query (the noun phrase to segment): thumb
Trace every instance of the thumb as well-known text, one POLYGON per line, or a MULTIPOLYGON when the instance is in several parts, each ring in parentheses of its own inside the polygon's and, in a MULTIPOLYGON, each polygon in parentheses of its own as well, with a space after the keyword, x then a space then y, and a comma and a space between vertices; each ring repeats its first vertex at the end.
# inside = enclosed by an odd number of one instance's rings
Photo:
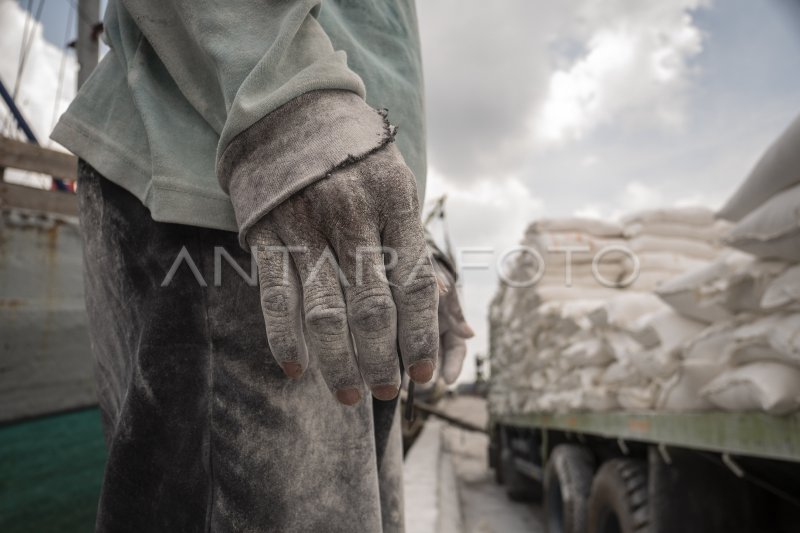
POLYGON ((450 385, 455 382, 461 372, 467 351, 465 337, 456 335, 454 331, 448 331, 441 338, 442 361, 441 374, 446 384, 450 385))

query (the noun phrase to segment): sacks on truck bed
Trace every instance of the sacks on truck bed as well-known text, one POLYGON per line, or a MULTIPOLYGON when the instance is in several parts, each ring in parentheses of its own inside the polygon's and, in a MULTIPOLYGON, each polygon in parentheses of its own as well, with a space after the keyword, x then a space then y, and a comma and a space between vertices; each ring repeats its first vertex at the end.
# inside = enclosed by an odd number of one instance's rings
POLYGON ((787 268, 788 264, 782 261, 766 260, 760 260, 753 257, 751 262, 743 264, 741 269, 733 273, 726 281, 726 289, 724 293, 724 306, 733 313, 761 313, 771 311, 763 306, 762 301, 767 289, 787 268))
POLYGON ((668 304, 684 316, 709 323, 723 321, 738 313, 747 312, 762 312, 761 302, 768 285, 787 269, 787 264, 781 261, 761 260, 750 255, 735 251, 731 251, 707 266, 687 273, 660 285, 654 292, 668 304))
POLYGON ((681 352, 684 361, 703 361, 712 362, 720 367, 728 363, 724 356, 725 349, 732 344, 736 329, 750 321, 752 317, 746 316, 740 316, 711 325, 697 335, 691 338, 682 345, 681 352))
MULTIPOLYGON (((564 253, 544 253, 545 274, 537 284, 519 287, 502 286, 490 309, 492 365, 492 398, 505 394, 491 410, 600 411, 612 409, 690 411, 718 408, 701 391, 715 378, 738 364, 765 361, 800 361, 798 337, 789 332, 800 328, 800 317, 760 321, 768 310, 778 309, 788 318, 796 300, 791 276, 782 276, 789 267, 784 261, 762 260, 744 252, 721 248, 717 237, 728 225, 714 220, 709 210, 698 208, 648 211, 630 216, 620 238, 618 225, 599 225, 585 219, 547 220, 530 225, 524 244, 546 252, 547 246, 585 245, 594 254, 606 246, 621 243, 636 252, 641 269, 638 284, 624 288, 604 288, 591 267, 592 253, 572 256, 572 287, 566 281, 566 258, 564 253), (647 289, 663 282, 657 296, 647 289)), ((601 277, 625 279, 634 270, 631 257, 620 252, 601 261, 601 277)), ((538 267, 531 253, 515 257, 509 270, 514 280, 530 279, 538 267)))
MULTIPOLYGON (((539 252, 547 265, 554 264, 564 264, 567 250, 571 250, 570 254, 572 264, 591 263, 600 252, 610 247, 626 246, 626 240, 619 238, 600 237, 578 232, 546 233, 528 232, 522 242, 523 245, 532 247, 539 252)), ((623 255, 609 253, 603 256, 603 260, 607 262, 620 261, 624 259, 623 255)))
POLYGON ((653 408, 657 399, 659 393, 659 389, 655 383, 643 386, 623 387, 617 391, 617 400, 622 408, 629 410, 638 411, 649 410, 653 408))
POLYGON ((769 282, 764 291, 760 304, 761 308, 768 311, 784 309, 789 310, 800 311, 800 265, 795 265, 782 273, 774 279, 769 282))
POLYGON ((717 407, 730 411, 754 411, 759 410, 778 415, 789 413, 800 408, 800 370, 784 364, 772 362, 757 362, 728 370, 712 380, 702 389, 701 394, 717 407))
POLYGON ((641 235, 627 241, 626 245, 629 249, 638 254, 667 251, 692 258, 704 260, 711 260, 716 258, 719 254, 719 247, 711 245, 705 242, 697 240, 685 238, 649 235, 641 235))
POLYGON ((800 182, 800 117, 799 115, 770 147, 757 163, 745 181, 716 215, 721 218, 732 221, 739 221, 776 194, 800 182))
POLYGON ((762 258, 780 259, 795 262, 800 261, 800 183, 774 196, 749 214, 733 227, 725 241, 729 245, 762 258))
POLYGON ((685 224, 696 226, 708 226, 713 225, 715 220, 713 212, 703 207, 683 207, 663 208, 643 210, 622 217, 622 221, 625 227, 636 223, 645 225, 654 224, 668 224, 672 223, 685 224))
POLYGON ((708 326, 705 323, 682 316, 670 307, 641 315, 636 321, 631 332, 633 338, 645 348, 654 348, 658 346, 669 349, 675 349, 690 338, 695 336, 708 326))
POLYGON ((655 222, 651 223, 635 222, 624 227, 623 234, 628 239, 646 235, 678 238, 687 239, 704 242, 713 245, 719 245, 723 234, 729 230, 731 224, 726 221, 719 220, 711 224, 699 226, 685 222, 655 222))
POLYGON ((604 305, 594 308, 587 316, 595 327, 611 327, 625 331, 631 331, 638 328, 638 323, 642 316, 667 308, 654 294, 647 292, 629 292, 621 291, 606 301, 604 305))
POLYGON ((690 257, 679 253, 669 252, 645 252, 636 254, 639 265, 639 272, 635 272, 635 264, 631 261, 625 261, 626 273, 620 277, 620 282, 626 285, 627 290, 651 292, 671 280, 687 272, 701 268, 709 264, 709 260, 690 257))
POLYGON ((701 411, 713 408, 711 401, 701 393, 704 387, 724 369, 719 362, 711 360, 686 360, 681 363, 679 371, 663 383, 658 397, 655 403, 655 408, 660 410, 678 412, 701 411))
POLYGON ((723 357, 731 363, 735 365, 767 360, 790 364, 800 368, 800 314, 773 314, 742 325, 734 330, 730 341, 723 351, 723 357))
POLYGON ((550 219, 546 218, 537 220, 529 225, 527 232, 532 233, 583 233, 599 237, 621 237, 623 229, 621 224, 615 222, 581 217, 570 217, 566 218, 550 219))
POLYGON ((632 338, 636 340, 642 348, 641 352, 631 359, 631 363, 636 367, 640 374, 651 379, 659 380, 667 378, 675 373, 680 365, 680 348, 690 339, 696 336, 708 326, 706 324, 683 317, 670 308, 643 316, 631 333, 632 338))
POLYGON ((675 278, 660 286, 655 292, 664 301, 679 313, 687 317, 708 323, 730 319, 731 313, 725 307, 720 296, 724 290, 724 280, 739 270, 751 260, 744 254, 738 253, 732 253, 724 256, 704 268, 692 271, 675 278))
POLYGON ((544 274, 536 285, 540 287, 549 286, 574 287, 599 288, 611 286, 625 279, 628 275, 628 271, 624 263, 611 257, 609 261, 599 261, 595 267, 590 263, 575 263, 568 265, 564 256, 556 257, 551 255, 546 263, 544 274))

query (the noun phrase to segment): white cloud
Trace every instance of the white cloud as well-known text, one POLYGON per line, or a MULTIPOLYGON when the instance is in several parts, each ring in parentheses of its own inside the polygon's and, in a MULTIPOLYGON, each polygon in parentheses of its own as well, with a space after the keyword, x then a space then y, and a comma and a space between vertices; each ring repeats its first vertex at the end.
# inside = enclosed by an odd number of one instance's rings
POLYGON ((478 179, 490 172, 506 174, 518 168, 530 149, 525 120, 544 96, 549 72, 548 43, 568 21, 578 0, 505 0, 502 5, 482 0, 428 0, 417 3, 425 78, 430 162, 448 176, 459 176, 459 182, 478 179))
POLYGON ((658 207, 664 205, 664 198, 660 191, 655 187, 646 185, 637 181, 627 183, 620 199, 620 204, 624 211, 627 212, 658 207))
POLYGON ((595 128, 613 121, 654 121, 671 126, 683 124, 685 109, 685 93, 692 70, 691 60, 702 51, 703 35, 691 18, 690 11, 708 3, 704 0, 673 0, 654 2, 639 2, 621 1, 604 3, 598 8, 596 2, 586 2, 581 10, 587 35, 586 52, 567 68, 557 70, 550 75, 547 95, 533 116, 532 125, 538 140, 548 142, 560 142, 579 139, 595 128))
MULTIPOLYGON (((474 354, 485 353, 488 341, 487 314, 488 303, 497 288, 496 261, 501 253, 518 243, 522 234, 522 229, 532 220, 542 215, 544 206, 540 199, 532 195, 527 187, 515 176, 498 177, 493 179, 483 178, 465 184, 445 177, 435 169, 430 168, 427 188, 428 206, 443 194, 447 194, 446 212, 447 222, 456 251, 460 256, 462 266, 484 264, 488 267, 484 269, 462 269, 461 290, 462 302, 466 318, 476 332, 476 336, 468 341, 469 355, 460 380, 471 380, 474 376, 474 354), (492 247, 493 253, 468 253, 469 249, 492 247)), ((441 228, 435 225, 431 228, 434 235, 439 235, 441 228)))
POLYGON ((434 168, 429 168, 427 190, 428 205, 443 194, 447 195, 446 209, 454 238, 463 246, 511 246, 520 239, 520 228, 529 221, 543 213, 542 199, 536 198, 518 177, 512 176, 480 179, 467 184, 463 184, 444 176, 434 168))

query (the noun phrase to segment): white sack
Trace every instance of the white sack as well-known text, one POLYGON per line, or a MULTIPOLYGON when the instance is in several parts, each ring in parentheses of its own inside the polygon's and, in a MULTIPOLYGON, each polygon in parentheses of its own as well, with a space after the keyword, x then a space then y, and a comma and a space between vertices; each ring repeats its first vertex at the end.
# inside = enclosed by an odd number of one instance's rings
POLYGON ((566 349, 561 352, 561 359, 565 364, 565 368, 570 369, 586 366, 601 366, 609 363, 614 360, 614 354, 611 348, 607 342, 599 336, 575 342, 569 345, 566 349))
POLYGON ((702 388, 718 375, 724 368, 714 361, 694 360, 688 360, 682 362, 677 373, 663 384, 658 398, 655 404, 656 409, 673 412, 703 411, 713 408, 713 404, 705 397, 700 394, 702 388))
POLYGON ((599 307, 591 312, 588 317, 595 327, 611 327, 625 331, 631 331, 637 328, 638 322, 643 315, 666 309, 667 307, 657 296, 647 292, 628 292, 620 291, 620 293, 607 301, 605 306, 599 307))
POLYGON ((619 294, 620 290, 602 287, 594 288, 566 287, 542 287, 537 289, 536 292, 543 302, 550 302, 557 301, 562 302, 584 300, 607 300, 619 294))
POLYGON ((702 241, 714 245, 720 244, 722 236, 730 229, 731 225, 729 222, 719 220, 712 224, 700 226, 684 222, 660 222, 648 223, 636 222, 626 226, 623 230, 623 235, 628 239, 643 235, 675 237, 702 241))
POLYGON ((540 280, 535 286, 539 287, 546 286, 604 287, 603 283, 614 284, 624 279, 628 272, 625 266, 620 260, 599 261, 595 271, 591 263, 576 263, 571 264, 568 271, 565 257, 554 258, 554 261, 546 264, 546 268, 540 280))
POLYGON ((731 363, 736 365, 766 360, 773 361, 794 365, 800 368, 800 314, 770 315, 759 319, 749 324, 745 324, 733 330, 731 342, 724 350, 724 355, 731 363))
POLYGON ((622 388, 617 391, 617 400, 622 408, 632 411, 641 411, 653 409, 659 390, 656 384, 651 385, 636 387, 626 387, 622 388))
POLYGON ((716 215, 727 220, 737 221, 743 218, 776 194, 800 182, 800 115, 789 126, 767 150, 750 173, 745 181, 716 215))
POLYGON ((658 346, 666 350, 672 350, 698 334, 707 327, 705 323, 682 316, 670 307, 642 315, 635 323, 631 333, 633 338, 645 348, 653 348, 658 346))
POLYGON ((617 361, 626 362, 630 361, 632 357, 641 352, 642 348, 637 342, 626 333, 612 330, 601 333, 614 356, 617 361))
POLYGON ((679 254, 698 259, 705 259, 710 260, 716 258, 720 252, 720 248, 716 246, 700 241, 685 238, 642 235, 627 241, 627 245, 634 253, 665 252, 670 252, 679 254))
POLYGON ((581 394, 581 407, 589 411, 596 412, 605 412, 617 409, 619 405, 616 394, 603 387, 592 387, 582 389, 581 394))
POLYGON ((716 378, 704 387, 701 394, 715 405, 725 410, 738 412, 759 410, 778 415, 790 413, 800 408, 800 370, 783 364, 770 362, 758 362, 729 370, 716 378))
POLYGON ((752 259, 744 253, 732 252, 724 255, 704 268, 686 273, 663 284, 655 291, 658 296, 679 313, 689 318, 709 323, 730 319, 731 313, 724 304, 725 298, 724 294, 727 287, 727 280, 744 267, 752 263, 752 259))
MULTIPOLYGON (((567 253, 563 250, 572 249, 570 256, 572 264, 581 263, 591 263, 599 252, 610 246, 624 246, 627 242, 623 239, 597 237, 584 233, 573 232, 575 233, 527 233, 523 241, 523 245, 530 246, 539 252, 547 265, 564 265, 567 253)), ((607 262, 619 261, 623 260, 623 255, 610 252, 601 259, 607 262)), ((524 254, 528 257, 532 254, 524 254)))
POLYGON ((568 218, 548 219, 540 219, 530 224, 527 230, 528 233, 545 233, 556 232, 561 233, 568 232, 583 233, 595 236, 604 237, 622 237, 622 226, 617 222, 581 217, 566 217, 568 218))
POLYGON ((742 316, 712 325, 684 343, 681 349, 683 360, 688 361, 703 361, 707 363, 713 363, 719 366, 726 364, 725 352, 733 342, 735 333, 738 328, 753 318, 746 316, 742 316))
MULTIPOLYGON (((708 265, 710 261, 706 259, 700 259, 687 256, 677 252, 668 251, 639 252, 636 256, 639 262, 639 267, 640 273, 655 272, 670 272, 678 274, 698 269, 708 265)), ((634 265, 631 260, 626 260, 624 265, 626 269, 626 273, 632 273, 634 265)))
POLYGON ((729 245, 762 258, 781 259, 794 262, 800 261, 800 184, 795 186, 772 197, 762 205, 742 219, 731 231, 725 241, 729 245))
POLYGON ((645 224, 668 223, 680 223, 695 226, 705 226, 712 225, 715 221, 713 212, 707 208, 690 206, 691 207, 685 207, 663 208, 644 210, 627 215, 622 218, 622 223, 626 226, 638 223, 645 224))
POLYGON ((638 387, 647 385, 647 380, 641 375, 636 367, 627 362, 616 361, 609 365, 598 379, 600 384, 615 388, 624 387, 638 387))
POLYGON ((673 271, 642 271, 633 283, 626 287, 629 290, 633 290, 641 292, 654 292, 677 277, 681 276, 684 273, 677 273, 673 271))
POLYGON ((754 257, 751 262, 742 266, 739 270, 731 275, 726 281, 723 293, 723 304, 731 313, 738 313, 747 312, 751 313, 768 312, 762 305, 763 297, 769 285, 785 271, 788 265, 784 262, 771 260, 759 260, 754 257))
POLYGON ((652 349, 643 351, 636 354, 630 359, 630 363, 642 377, 654 380, 665 380, 676 373, 680 365, 681 361, 678 350, 664 347, 657 347, 652 349))
POLYGON ((800 310, 800 265, 795 265, 784 272, 770 282, 763 294, 760 304, 763 309, 769 311, 780 309, 800 310))

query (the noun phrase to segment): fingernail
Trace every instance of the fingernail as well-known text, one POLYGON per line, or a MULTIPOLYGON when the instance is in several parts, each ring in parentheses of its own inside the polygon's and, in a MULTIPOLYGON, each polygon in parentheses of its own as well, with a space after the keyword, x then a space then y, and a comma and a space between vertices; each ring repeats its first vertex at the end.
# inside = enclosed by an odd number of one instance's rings
POLYGON ((412 380, 418 383, 427 383, 433 376, 434 366, 431 360, 424 360, 415 363, 410 366, 408 373, 412 380))
POLYGON ((399 387, 396 385, 379 385, 372 388, 372 393, 374 397, 380 400, 386 401, 394 399, 397 395, 399 391, 399 387))
POLYGON ((462 325, 463 330, 466 335, 470 338, 474 336, 475 334, 474 330, 465 322, 463 322, 462 325))
POLYGON ((341 389, 336 391, 336 396, 339 402, 346 405, 350 406, 354 405, 359 402, 361 398, 361 394, 357 389, 353 388, 347 389, 341 389))
POLYGON ((441 280, 437 275, 436 280, 440 297, 448 293, 448 286, 443 282, 445 281, 441 280))
POLYGON ((292 379, 296 379, 300 378, 303 372, 302 366, 300 364, 293 362, 286 362, 282 364, 283 371, 287 376, 292 379))

